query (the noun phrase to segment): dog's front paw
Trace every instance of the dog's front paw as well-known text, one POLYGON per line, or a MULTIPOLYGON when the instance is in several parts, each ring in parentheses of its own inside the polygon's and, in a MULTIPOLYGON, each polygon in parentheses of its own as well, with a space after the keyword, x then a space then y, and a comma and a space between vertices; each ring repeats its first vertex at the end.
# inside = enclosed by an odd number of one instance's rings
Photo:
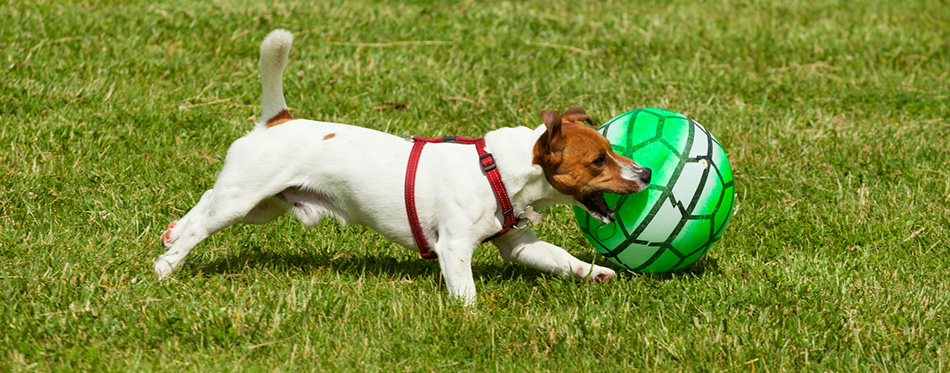
POLYGON ((167 228, 162 234, 160 238, 161 243, 163 250, 167 251, 170 248, 174 241, 172 237, 172 229, 177 225, 177 221, 174 221, 169 224, 167 228))
POLYGON ((585 263, 574 270, 573 277, 578 280, 585 280, 592 283, 603 283, 611 280, 616 277, 616 273, 611 269, 595 265, 589 265, 585 263))
POLYGON ((608 268, 603 267, 594 265, 591 270, 591 272, 587 278, 589 282, 596 283, 604 283, 614 279, 617 275, 614 271, 608 268))

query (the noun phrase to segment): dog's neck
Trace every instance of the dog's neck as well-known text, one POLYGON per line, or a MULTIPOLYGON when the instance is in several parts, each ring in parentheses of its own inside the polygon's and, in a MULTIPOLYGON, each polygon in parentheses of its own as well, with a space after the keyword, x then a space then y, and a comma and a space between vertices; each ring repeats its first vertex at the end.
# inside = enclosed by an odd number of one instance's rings
POLYGON ((556 191, 547 180, 540 166, 533 163, 535 143, 545 130, 543 125, 534 130, 526 127, 504 128, 492 131, 485 135, 486 145, 486 150, 493 154, 504 183, 512 202, 516 214, 521 213, 526 207, 531 206, 538 211, 549 205, 560 203, 573 204, 573 198, 556 191))

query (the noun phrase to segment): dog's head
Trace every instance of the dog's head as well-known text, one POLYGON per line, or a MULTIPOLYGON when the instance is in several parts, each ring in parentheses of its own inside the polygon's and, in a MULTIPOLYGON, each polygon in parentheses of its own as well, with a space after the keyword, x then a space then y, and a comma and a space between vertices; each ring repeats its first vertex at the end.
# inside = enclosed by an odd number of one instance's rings
POLYGON ((609 143, 602 135, 592 128, 595 124, 582 108, 575 108, 560 114, 552 110, 546 110, 540 113, 540 117, 547 129, 535 143, 533 162, 542 168, 546 178, 555 190, 563 194, 571 196, 595 218, 605 223, 611 223, 614 219, 614 213, 603 197, 604 193, 627 194, 636 193, 647 187, 651 178, 651 170, 643 167, 633 161, 614 152, 609 143))

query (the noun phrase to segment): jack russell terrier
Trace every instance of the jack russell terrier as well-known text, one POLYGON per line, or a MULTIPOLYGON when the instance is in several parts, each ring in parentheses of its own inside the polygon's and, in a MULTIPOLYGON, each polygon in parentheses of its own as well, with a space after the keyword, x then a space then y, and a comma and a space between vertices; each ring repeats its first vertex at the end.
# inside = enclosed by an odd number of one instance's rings
POLYGON ((333 217, 345 224, 364 224, 397 244, 419 251, 425 258, 437 258, 449 295, 473 305, 477 296, 470 262, 475 248, 486 239, 497 247, 503 259, 545 271, 592 282, 605 282, 617 276, 613 270, 581 261, 559 247, 539 240, 526 224, 509 231, 521 218, 537 218, 535 211, 556 203, 578 204, 600 221, 612 222, 614 214, 603 198, 604 193, 633 194, 649 185, 652 171, 612 151, 609 142, 589 125, 595 124, 582 108, 572 109, 562 114, 547 109, 539 114, 543 125, 534 130, 524 127, 504 128, 488 132, 482 140, 448 137, 439 139, 403 138, 360 127, 293 118, 288 112, 282 89, 282 75, 287 63, 293 37, 287 30, 274 30, 261 44, 262 116, 254 129, 231 145, 213 189, 206 191, 197 203, 181 220, 170 223, 159 239, 166 253, 157 258, 153 269, 162 279, 174 271, 195 246, 212 234, 236 222, 264 224, 289 211, 306 226, 318 225, 324 217, 333 217), (423 151, 421 146, 434 141, 423 151))

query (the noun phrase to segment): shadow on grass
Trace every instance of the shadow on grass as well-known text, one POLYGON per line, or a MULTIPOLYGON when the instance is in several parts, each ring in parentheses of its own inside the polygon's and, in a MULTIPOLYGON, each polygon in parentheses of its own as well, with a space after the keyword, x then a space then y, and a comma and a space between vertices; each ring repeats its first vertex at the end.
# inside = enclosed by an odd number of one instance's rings
MULTIPOLYGON (((438 260, 424 260, 414 256, 387 254, 353 252, 332 256, 317 252, 274 252, 248 248, 208 260, 196 257, 185 263, 183 270, 194 274, 207 276, 240 274, 248 269, 261 269, 269 271, 303 274, 314 274, 319 271, 330 271, 345 276, 364 276, 388 278, 408 278, 441 275, 438 260)), ((552 275, 513 263, 480 263, 476 261, 472 266, 475 277, 490 277, 503 280, 518 279, 533 282, 552 275)))
POLYGON ((598 255, 587 253, 574 256, 581 260, 590 263, 594 263, 614 270, 623 277, 624 275, 633 276, 642 276, 661 281, 667 281, 675 278, 688 276, 697 277, 702 277, 708 274, 720 274, 721 272, 718 260, 707 255, 701 257, 693 263, 682 268, 674 271, 659 273, 648 273, 636 274, 598 255))
MULTIPOLYGON (((247 248, 207 261, 197 258, 186 263, 184 270, 195 274, 216 275, 239 274, 247 269, 254 268, 280 272, 307 274, 313 274, 322 270, 327 270, 347 276, 361 276, 405 278, 424 276, 438 276, 440 272, 438 260, 423 260, 413 256, 395 254, 358 252, 338 253, 334 256, 319 252, 281 252, 265 251, 255 248, 247 248)), ((701 277, 708 273, 716 274, 721 273, 717 259, 705 256, 684 268, 670 272, 637 275, 593 253, 575 255, 578 259, 613 269, 622 277, 641 276, 662 281, 691 276, 701 277)), ((532 283, 544 278, 549 278, 553 275, 517 264, 506 262, 487 263, 475 261, 473 271, 476 277, 489 277, 494 279, 526 281, 532 283)))

